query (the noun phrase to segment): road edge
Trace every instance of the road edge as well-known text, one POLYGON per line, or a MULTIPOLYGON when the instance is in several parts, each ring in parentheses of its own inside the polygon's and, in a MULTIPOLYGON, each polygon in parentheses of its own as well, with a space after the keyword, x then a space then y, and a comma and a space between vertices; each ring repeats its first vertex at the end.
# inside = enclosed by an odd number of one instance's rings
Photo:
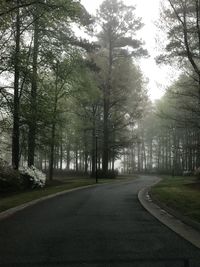
MULTIPOLYGON (((199 231, 185 222, 183 222, 183 216, 181 219, 176 212, 171 212, 171 209, 166 210, 166 207, 159 205, 153 201, 149 193, 151 187, 156 184, 153 184, 152 186, 146 187, 142 189, 138 192, 138 199, 143 207, 152 215, 158 220, 166 226, 186 240, 193 244, 195 246, 200 249, 200 231, 199 231)), ((160 180, 160 179, 156 182, 157 184, 160 180)))
POLYGON ((15 214, 15 213, 24 209, 32 206, 43 201, 54 198, 58 196, 59 196, 76 191, 93 187, 97 186, 97 184, 94 184, 90 185, 79 187, 74 188, 66 190, 53 194, 36 199, 25 203, 15 207, 9 209, 2 212, 0 212, 0 221, 5 219, 15 214))
MULTIPOLYGON (((0 221, 9 217, 15 214, 15 213, 24 209, 32 206, 43 201, 59 196, 69 193, 90 188, 98 186, 101 186, 106 184, 108 183, 103 183, 99 184, 94 184, 78 187, 70 189, 69 189, 59 192, 52 194, 39 198, 36 199, 25 203, 12 208, 6 210, 2 212, 0 212, 0 221)), ((117 181, 120 182, 126 183, 128 181, 117 181)))

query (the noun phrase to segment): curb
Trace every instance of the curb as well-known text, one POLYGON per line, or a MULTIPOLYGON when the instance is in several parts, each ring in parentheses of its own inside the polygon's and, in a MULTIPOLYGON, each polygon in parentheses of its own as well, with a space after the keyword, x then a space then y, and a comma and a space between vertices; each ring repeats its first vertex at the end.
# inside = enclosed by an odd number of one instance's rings
POLYGON ((76 191, 93 187, 98 186, 95 184, 91 185, 89 185, 81 187, 79 187, 63 191, 57 193, 42 197, 41 198, 30 201, 23 204, 9 209, 2 212, 0 212, 0 221, 9 217, 15 214, 15 213, 24 209, 32 206, 43 201, 54 198, 55 197, 59 196, 76 191))
POLYGON ((177 211, 171 208, 154 197, 152 196, 151 191, 150 189, 147 193, 152 202, 153 202, 157 205, 162 209, 164 210, 173 216, 177 218, 187 225, 190 226, 200 232, 200 223, 189 218, 177 211))
POLYGON ((200 232, 193 224, 192 228, 188 223, 187 224, 188 220, 183 221, 183 216, 179 217, 179 213, 175 212, 171 212, 171 209, 167 208, 167 210, 165 205, 160 205, 160 201, 158 204, 153 202, 155 201, 151 199, 151 198, 149 194, 151 187, 146 187, 139 191, 138 195, 138 199, 143 207, 152 215, 158 220, 170 229, 179 235, 183 238, 191 243, 195 246, 200 249, 200 232))

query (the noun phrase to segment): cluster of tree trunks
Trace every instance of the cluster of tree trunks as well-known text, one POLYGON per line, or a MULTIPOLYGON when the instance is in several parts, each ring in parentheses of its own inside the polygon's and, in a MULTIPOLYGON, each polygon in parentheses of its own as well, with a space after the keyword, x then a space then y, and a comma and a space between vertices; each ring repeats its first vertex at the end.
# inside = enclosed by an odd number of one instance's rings
POLYGON ((184 173, 194 173, 195 170, 200 167, 200 130, 177 129, 173 129, 151 139, 151 140, 143 138, 138 143, 134 144, 128 149, 124 150, 123 163, 123 172, 128 173, 133 173, 137 172, 142 173, 159 173, 166 174, 181 175, 184 173))

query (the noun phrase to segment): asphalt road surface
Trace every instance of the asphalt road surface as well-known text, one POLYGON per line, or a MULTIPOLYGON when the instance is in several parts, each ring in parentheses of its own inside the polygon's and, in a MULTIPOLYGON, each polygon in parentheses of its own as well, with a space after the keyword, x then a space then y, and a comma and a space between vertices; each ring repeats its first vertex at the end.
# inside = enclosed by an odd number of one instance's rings
POLYGON ((17 213, 11 217, 0 222, 0 266, 60 266, 119 267, 200 267, 200 250, 191 245, 159 222, 147 212, 144 209, 140 204, 137 198, 137 191, 156 180, 152 177, 142 177, 139 179, 125 182, 103 185, 66 194, 40 203, 17 213))

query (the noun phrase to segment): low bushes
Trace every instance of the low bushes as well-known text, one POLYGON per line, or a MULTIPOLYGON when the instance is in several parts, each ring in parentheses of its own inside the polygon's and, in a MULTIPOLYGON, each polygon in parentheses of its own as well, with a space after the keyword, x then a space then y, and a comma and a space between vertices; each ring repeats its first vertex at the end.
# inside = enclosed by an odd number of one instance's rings
POLYGON ((55 168, 54 172, 54 176, 62 178, 63 177, 84 177, 88 175, 86 173, 82 171, 70 170, 62 169, 64 170, 56 170, 55 168))
POLYGON ((1 192, 5 192, 10 191, 8 192, 16 191, 20 189, 20 175, 18 171, 14 170, 4 161, 0 159, 0 190, 1 192))
MULTIPOLYGON (((118 171, 116 170, 108 170, 105 174, 105 172, 102 171, 104 170, 98 170, 97 173, 97 177, 100 179, 102 178, 107 179, 115 179, 118 175, 118 171)), ((96 174, 94 175, 92 176, 96 176, 96 174)))
POLYGON ((200 180, 200 167, 199 167, 195 170, 194 175, 198 178, 196 179, 200 180))
POLYGON ((194 173, 192 171, 186 170, 182 172, 184 173, 181 175, 186 176, 193 176, 194 173))

